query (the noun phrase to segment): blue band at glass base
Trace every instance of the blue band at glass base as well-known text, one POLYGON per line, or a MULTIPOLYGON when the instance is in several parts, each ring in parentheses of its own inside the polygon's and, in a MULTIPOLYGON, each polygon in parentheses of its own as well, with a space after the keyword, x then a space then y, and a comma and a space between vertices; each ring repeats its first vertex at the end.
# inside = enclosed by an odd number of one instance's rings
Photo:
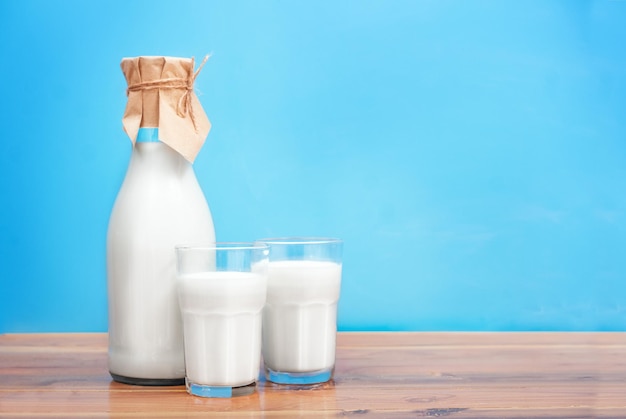
POLYGON ((266 379, 274 383, 281 384, 295 384, 304 385, 324 383, 331 379, 333 372, 333 368, 331 368, 319 371, 309 372, 282 372, 274 371, 266 367, 266 379))
POLYGON ((220 386, 212 386, 193 383, 186 379, 186 387, 189 394, 201 397, 210 398, 228 398, 251 394, 254 392, 256 384, 255 382, 245 386, 236 387, 220 386))

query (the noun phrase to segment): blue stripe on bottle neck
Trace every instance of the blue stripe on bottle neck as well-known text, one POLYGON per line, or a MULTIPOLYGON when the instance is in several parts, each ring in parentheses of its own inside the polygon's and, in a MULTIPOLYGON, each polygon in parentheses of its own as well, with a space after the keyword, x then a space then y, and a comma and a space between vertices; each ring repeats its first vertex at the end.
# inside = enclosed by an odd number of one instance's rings
POLYGON ((158 134, 158 128, 140 128, 137 135, 136 140, 136 142, 157 142, 159 141, 158 134))

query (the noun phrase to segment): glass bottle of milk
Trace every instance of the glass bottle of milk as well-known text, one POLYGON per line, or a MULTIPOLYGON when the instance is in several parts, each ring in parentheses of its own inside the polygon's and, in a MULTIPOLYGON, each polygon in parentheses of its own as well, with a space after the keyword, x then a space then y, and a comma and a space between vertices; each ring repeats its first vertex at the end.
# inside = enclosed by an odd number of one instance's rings
POLYGON ((176 276, 175 245, 182 243, 206 243, 215 241, 213 220, 205 197, 197 181, 191 162, 202 144, 211 125, 197 102, 192 129, 181 125, 190 125, 189 111, 177 115, 179 104, 187 99, 182 95, 190 93, 177 85, 162 85, 158 83, 173 83, 188 76, 193 86, 193 60, 164 57, 140 57, 121 61, 129 86, 129 101, 123 121, 125 129, 134 144, 127 172, 110 216, 107 240, 107 271, 109 314, 109 370, 114 380, 125 383, 143 385, 183 385, 185 374, 182 323, 176 291, 176 276), (177 145, 188 141, 197 123, 209 124, 201 130, 202 142, 195 141, 196 151, 184 157, 177 145), (138 113, 135 117, 136 127, 132 126, 133 112, 138 113), (176 96, 166 101, 168 95, 176 96), (164 109, 170 103, 172 109, 164 109), (165 87, 159 92, 158 86, 165 87))

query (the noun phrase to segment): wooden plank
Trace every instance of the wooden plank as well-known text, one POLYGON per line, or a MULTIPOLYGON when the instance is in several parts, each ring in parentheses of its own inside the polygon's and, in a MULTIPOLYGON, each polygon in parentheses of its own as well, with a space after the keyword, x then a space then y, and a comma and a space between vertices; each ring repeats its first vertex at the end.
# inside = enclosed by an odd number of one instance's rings
POLYGON ((458 418, 503 417, 626 417, 626 333, 340 333, 338 337, 337 364, 334 382, 309 387, 281 386, 259 380, 255 394, 231 399, 205 399, 189 396, 183 386, 154 388, 122 385, 111 381, 106 367, 106 334, 44 334, 0 336, 0 417, 196 417, 255 417, 264 416, 289 417, 439 417, 444 416, 458 418))

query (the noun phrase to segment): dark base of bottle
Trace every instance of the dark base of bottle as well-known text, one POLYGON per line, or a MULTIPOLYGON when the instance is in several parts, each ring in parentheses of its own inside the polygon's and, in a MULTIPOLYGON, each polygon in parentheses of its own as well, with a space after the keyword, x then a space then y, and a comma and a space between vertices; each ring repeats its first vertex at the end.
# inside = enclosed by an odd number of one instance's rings
POLYGON ((126 384, 144 386, 174 386, 185 385, 185 378, 167 379, 160 379, 138 378, 128 377, 110 373, 110 374, 114 381, 126 384))

